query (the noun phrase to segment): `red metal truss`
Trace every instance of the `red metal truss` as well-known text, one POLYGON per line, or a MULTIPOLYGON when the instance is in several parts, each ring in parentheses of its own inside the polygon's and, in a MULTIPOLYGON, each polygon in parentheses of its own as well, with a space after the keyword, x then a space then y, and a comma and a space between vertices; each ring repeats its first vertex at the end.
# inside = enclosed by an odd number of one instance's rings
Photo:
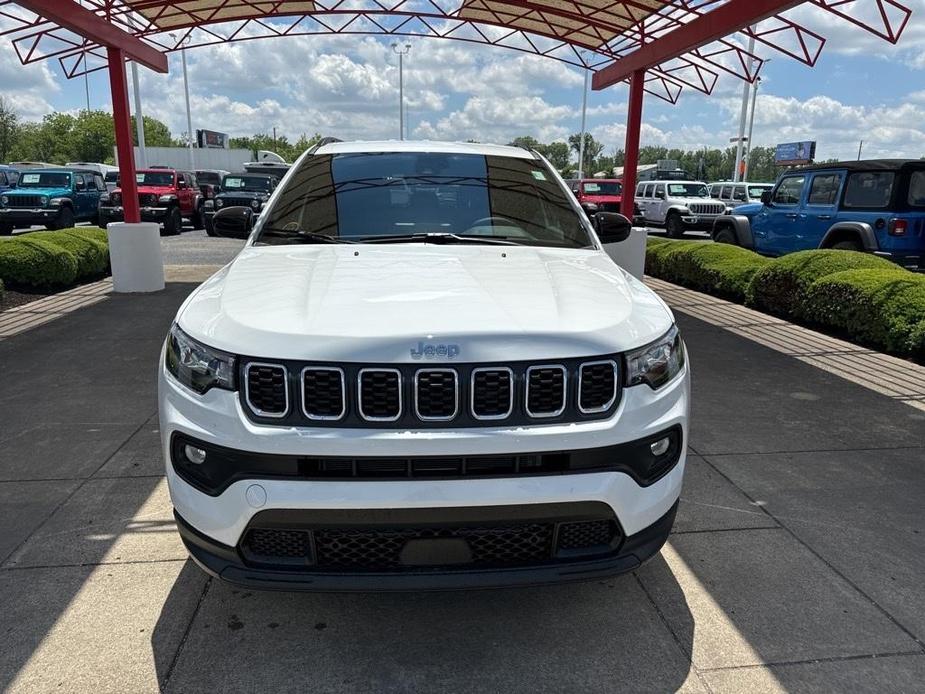
POLYGON ((911 9, 894 0, 812 0, 813 3, 893 44, 897 43, 907 25, 912 14, 911 9))

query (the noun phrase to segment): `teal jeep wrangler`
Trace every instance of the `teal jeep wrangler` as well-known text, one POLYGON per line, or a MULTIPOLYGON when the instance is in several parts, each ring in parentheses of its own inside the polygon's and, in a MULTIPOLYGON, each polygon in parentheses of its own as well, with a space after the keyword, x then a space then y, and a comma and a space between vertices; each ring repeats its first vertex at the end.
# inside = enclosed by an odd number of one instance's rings
POLYGON ((98 223, 98 206, 100 195, 107 189, 100 174, 96 171, 65 168, 46 168, 21 171, 16 187, 0 194, 0 235, 10 235, 14 229, 42 225, 51 230, 71 227, 78 222, 98 223))

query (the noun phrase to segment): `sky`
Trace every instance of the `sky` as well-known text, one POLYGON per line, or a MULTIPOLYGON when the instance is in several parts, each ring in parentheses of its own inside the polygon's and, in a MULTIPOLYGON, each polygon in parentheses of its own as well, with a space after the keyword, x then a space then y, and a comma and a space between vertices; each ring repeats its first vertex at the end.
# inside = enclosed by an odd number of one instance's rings
MULTIPOLYGON (((398 62, 387 37, 333 36, 293 36, 190 49, 187 53, 194 129, 205 128, 238 136, 273 130, 294 140, 304 133, 359 140, 398 138, 398 62)), ((789 13, 791 17, 827 36, 828 42, 814 69, 760 45, 757 53, 772 60, 764 67, 756 111, 754 141, 757 146, 802 140, 817 140, 817 159, 855 159, 862 139, 864 157, 925 157, 925 0, 906 0, 915 13, 898 47, 808 4, 789 13)), ((504 142, 525 134, 544 142, 563 139, 579 130, 584 76, 579 68, 508 49, 414 36, 404 67, 407 130, 410 138, 504 142)), ((641 144, 680 148, 725 147, 737 133, 742 88, 740 80, 723 75, 711 97, 686 89, 675 106, 647 96, 641 144)), ((84 78, 65 80, 55 60, 22 67, 15 59, 0 61, 0 92, 27 121, 54 111, 75 112, 86 105, 84 78)), ((162 76, 142 68, 140 81, 143 113, 165 121, 176 136, 187 130, 180 55, 170 55, 170 73, 162 76)), ((588 130, 605 145, 605 154, 624 146, 627 90, 625 84, 588 94, 588 130)), ((107 76, 103 71, 89 76, 90 107, 111 110, 107 76)))

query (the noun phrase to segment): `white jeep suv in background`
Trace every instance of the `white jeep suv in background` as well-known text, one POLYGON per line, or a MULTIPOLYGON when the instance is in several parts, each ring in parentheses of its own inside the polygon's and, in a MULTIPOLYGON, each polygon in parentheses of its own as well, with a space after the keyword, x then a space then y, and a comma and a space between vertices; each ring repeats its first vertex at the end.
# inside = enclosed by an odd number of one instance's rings
POLYGON ((237 258, 194 291, 181 307, 165 343, 159 370, 159 411, 168 482, 179 531, 193 558, 207 571, 228 581, 264 588, 320 590, 395 590, 497 586, 596 578, 633 569, 659 551, 674 521, 684 472, 688 425, 689 378, 684 349, 670 311, 656 295, 613 263, 600 244, 627 237, 630 223, 618 214, 598 213, 589 221, 558 175, 541 156, 525 149, 477 144, 332 142, 304 154, 277 188, 256 223, 250 207, 226 207, 213 217, 217 235, 250 237, 237 258))
POLYGON ((711 198, 706 183, 693 181, 656 181, 639 183, 636 192, 636 203, 646 226, 664 226, 669 237, 680 238, 686 231, 693 230, 711 231, 716 217, 726 212, 726 205, 711 198))

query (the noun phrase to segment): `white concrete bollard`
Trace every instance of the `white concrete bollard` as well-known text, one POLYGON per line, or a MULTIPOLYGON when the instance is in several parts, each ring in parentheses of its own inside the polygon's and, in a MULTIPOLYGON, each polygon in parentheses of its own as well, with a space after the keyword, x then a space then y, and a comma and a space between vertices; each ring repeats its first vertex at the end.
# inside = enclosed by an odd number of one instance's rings
POLYGON ((153 292, 163 290, 165 286, 164 268, 160 235, 160 226, 156 223, 134 223, 114 222, 107 225, 107 229, 114 293, 130 293, 153 292))
POLYGON ((641 280, 644 274, 647 233, 647 228, 635 227, 631 231, 630 236, 624 241, 617 243, 604 244, 604 249, 615 263, 637 278, 641 280))

